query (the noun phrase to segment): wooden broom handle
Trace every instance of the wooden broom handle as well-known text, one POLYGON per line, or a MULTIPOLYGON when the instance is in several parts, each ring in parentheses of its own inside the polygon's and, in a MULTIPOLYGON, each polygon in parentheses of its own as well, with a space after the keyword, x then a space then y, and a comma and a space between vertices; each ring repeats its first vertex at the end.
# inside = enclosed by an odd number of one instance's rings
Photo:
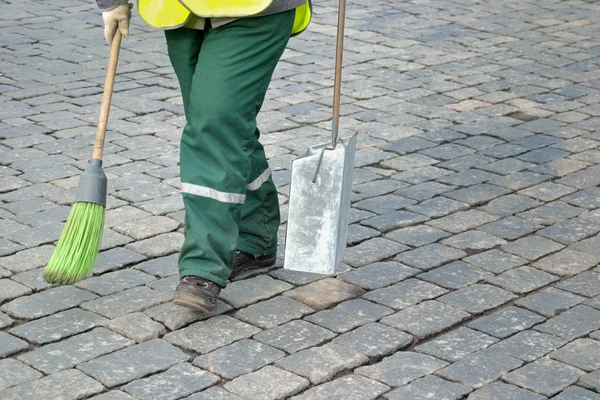
POLYGON ((116 72, 122 36, 120 30, 117 28, 112 42, 106 76, 98 125, 94 147, 93 155, 93 159, 101 159, 103 154, 107 125, 116 72))
POLYGON ((344 37, 346 0, 339 0, 338 23, 337 36, 335 69, 334 86, 333 111, 332 136, 332 146, 335 148, 337 144, 339 133, 338 133, 340 113, 342 70, 343 48, 344 37))

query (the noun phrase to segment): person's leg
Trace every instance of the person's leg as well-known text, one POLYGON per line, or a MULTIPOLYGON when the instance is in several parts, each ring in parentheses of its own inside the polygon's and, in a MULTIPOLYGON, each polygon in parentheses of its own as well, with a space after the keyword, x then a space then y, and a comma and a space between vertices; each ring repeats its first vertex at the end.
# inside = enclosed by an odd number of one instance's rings
POLYGON ((165 33, 169 58, 179 81, 186 117, 188 119, 189 100, 192 87, 192 82, 204 36, 204 31, 200 30, 184 28, 170 30, 166 30, 165 33))
POLYGON ((251 162, 251 171, 246 200, 242 210, 241 220, 239 226, 239 235, 238 250, 248 253, 256 257, 261 256, 275 254, 277 250, 277 233, 280 221, 279 206, 277 192, 265 154, 262 144, 258 142, 259 132, 256 128, 256 141, 253 153, 250 158, 251 162))
POLYGON ((181 277, 194 276, 206 279, 224 288, 231 271, 239 234, 238 227, 247 197, 248 185, 254 183, 253 172, 265 167, 254 157, 258 143, 255 135, 257 114, 260 109, 273 72, 290 36, 294 15, 293 11, 262 17, 241 19, 215 29, 209 28, 205 33, 191 84, 191 89, 186 113, 187 124, 183 132, 181 144, 181 177, 183 197, 186 210, 185 223, 185 239, 180 253, 179 266, 181 277))

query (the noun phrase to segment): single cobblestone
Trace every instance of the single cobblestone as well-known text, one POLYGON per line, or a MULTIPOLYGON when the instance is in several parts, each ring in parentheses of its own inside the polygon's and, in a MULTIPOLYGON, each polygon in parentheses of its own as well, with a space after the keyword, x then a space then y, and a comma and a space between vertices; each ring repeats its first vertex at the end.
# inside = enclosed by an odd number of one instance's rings
POLYGON ((83 398, 99 393, 106 389, 100 383, 77 370, 67 370, 19 385, 13 387, 0 392, 3 399, 10 400, 20 400, 28 398, 76 399, 83 398))
POLYGON ((150 341, 127 348, 95 359, 79 365, 78 368, 86 374, 96 379, 106 386, 110 388, 136 380, 152 373, 164 370, 176 364, 187 361, 190 357, 186 354, 176 347, 160 339, 150 341))
POLYGON ((493 382, 470 394, 469 400, 543 400, 547 399, 546 397, 518 387, 500 382, 493 382))
POLYGON ((367 378, 374 379, 387 385, 394 387, 402 386, 415 380, 435 372, 449 364, 430 356, 411 352, 401 352, 385 358, 377 364, 358 368, 355 373, 366 376, 367 378))
POLYGON ((331 278, 325 278, 309 284, 284 293, 284 295, 290 297, 295 300, 307 305, 316 310, 320 310, 328 308, 336 304, 362 295, 366 292, 357 286, 351 285, 340 280, 331 278))
POLYGON ((359 375, 350 375, 315 387, 310 389, 298 396, 291 398, 295 400, 375 400, 382 394, 388 391, 389 387, 378 382, 359 375))
POLYGON ((277 400, 291 396, 303 390, 309 386, 309 381, 301 377, 275 367, 270 366, 266 366, 259 371, 239 377, 230 382, 225 384, 225 389, 244 398, 249 399, 277 400))
POLYGON ((384 395, 384 398, 388 400, 426 400, 431 398, 453 400, 458 400, 472 391, 472 389, 464 385, 446 381, 431 375, 429 375, 384 395))
POLYGON ((75 336, 60 342, 46 345, 35 350, 22 355, 18 357, 19 360, 47 374, 51 374, 63 370, 75 367, 79 364, 118 350, 133 344, 135 342, 102 328, 97 328, 90 332, 75 336))
POLYGON ((547 396, 551 396, 559 392, 571 384, 575 383, 580 377, 584 375, 584 372, 578 369, 553 360, 542 359, 529 364, 506 375, 504 379, 508 382, 547 396))

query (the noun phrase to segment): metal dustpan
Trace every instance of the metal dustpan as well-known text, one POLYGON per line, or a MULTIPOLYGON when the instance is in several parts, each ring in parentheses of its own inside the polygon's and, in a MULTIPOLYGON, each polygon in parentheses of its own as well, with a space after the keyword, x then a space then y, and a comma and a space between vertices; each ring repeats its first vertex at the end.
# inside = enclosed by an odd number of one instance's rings
POLYGON ((340 0, 338 19, 338 31, 336 57, 332 129, 332 141, 309 148, 292 163, 292 173, 290 191, 284 262, 284 268, 292 270, 325 274, 333 274, 336 268, 342 261, 346 243, 350 206, 350 200, 356 145, 356 134, 348 138, 338 139, 339 116, 345 9, 345 0, 340 0))

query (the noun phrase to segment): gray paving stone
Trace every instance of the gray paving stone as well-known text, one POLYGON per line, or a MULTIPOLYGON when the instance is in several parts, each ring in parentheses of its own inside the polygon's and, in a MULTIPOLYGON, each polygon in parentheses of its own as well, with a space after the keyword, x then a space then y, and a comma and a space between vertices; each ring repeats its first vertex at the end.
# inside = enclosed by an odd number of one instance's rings
POLYGON ((469 400, 543 400, 547 399, 546 397, 518 387, 500 382, 493 382, 470 394, 469 400))
POLYGON ((102 276, 89 278, 77 283, 76 286, 80 288, 102 296, 113 294, 137 286, 146 284, 156 279, 152 276, 136 270, 130 269, 124 269, 124 270, 103 274, 102 276))
POLYGON ((359 287, 347 283, 341 280, 332 278, 325 278, 294 289, 284 293, 284 295, 290 297, 295 300, 307 305, 316 310, 320 310, 329 308, 334 305, 347 300, 363 295, 365 291, 359 287))
POLYGON ((289 353, 294 353, 320 344, 337 336, 328 330, 305 321, 299 320, 297 321, 292 321, 274 328, 255 334, 254 339, 258 341, 283 350, 289 353))
POLYGON ((428 375, 409 384, 384 395, 384 398, 388 400, 425 400, 435 398, 435 399, 456 400, 461 398, 472 391, 472 389, 461 384, 446 381, 431 375, 428 375))
POLYGON ((156 372, 165 370, 174 365, 189 360, 189 356, 176 347, 160 339, 156 339, 151 341, 129 347, 87 362, 79 365, 78 368, 86 374, 93 377, 109 388, 124 384, 156 372))
POLYGON ((105 324, 108 320, 105 318, 90 312, 78 309, 73 309, 58 313, 20 325, 10 330, 10 333, 34 344, 40 345, 61 340, 67 337, 75 335, 105 324))
POLYGON ((386 235, 387 238, 415 247, 419 247, 425 245, 435 242, 440 239, 449 236, 450 234, 439 229, 420 224, 419 226, 403 228, 391 232, 386 235))
POLYGON ((503 378, 508 382, 544 395, 551 396, 559 392, 571 384, 575 383, 579 378, 586 373, 578 369, 553 360, 541 359, 520 368, 508 374, 503 378))
POLYGON ((387 357, 377 364, 359 368, 354 372, 356 373, 378 381, 390 386, 395 387, 402 386, 415 380, 436 372, 449 364, 430 356, 411 352, 399 352, 389 357, 387 357))
POLYGON ((112 229, 119 233, 123 234, 137 240, 141 240, 172 231, 178 228, 181 225, 176 221, 170 218, 163 216, 153 216, 144 218, 122 222, 113 226, 112 229))
POLYGON ((591 236, 599 232, 600 228, 593 222, 581 219, 575 218, 565 221, 563 221, 550 227, 544 229, 538 232, 537 234, 563 244, 568 245, 591 236))
POLYGON ((441 241, 441 244, 457 248, 463 250, 471 249, 472 250, 484 250, 493 248, 506 243, 506 241, 500 238, 484 232, 478 231, 467 231, 448 238, 441 241))
POLYGON ((538 332, 531 330, 527 330, 519 333, 492 346, 491 349, 493 350, 527 362, 533 361, 564 345, 568 342, 558 337, 538 332))
POLYGON ((568 388, 557 396, 552 399, 559 400, 600 400, 600 394, 594 393, 594 392, 578 387, 574 386, 568 388))
POLYGON ((33 291, 28 287, 9 279, 0 279, 0 303, 14 299, 31 293, 33 291))
POLYGON ((180 330, 169 333, 163 337, 165 340, 185 349, 194 351, 201 354, 205 354, 241 339, 247 338, 259 332, 260 329, 247 324, 228 316, 216 316, 204 321, 198 322, 180 330))
POLYGON ((560 289, 579 295, 587 297, 595 297, 600 295, 600 276, 597 272, 588 271, 577 275, 572 278, 563 281, 556 285, 556 288, 560 289))
POLYGON ((477 228, 483 231, 507 240, 514 240, 534 232, 543 227, 539 225, 522 219, 517 217, 510 216, 484 225, 477 228))
POLYGON ((590 372, 600 369, 600 342, 590 339, 578 339, 551 353, 550 356, 551 358, 572 366, 576 367, 585 371, 590 372))
POLYGON ((67 287, 54 288, 25 297, 20 297, 2 306, 1 310, 12 316, 21 319, 34 319, 50 315, 77 306, 86 301, 96 298, 97 296, 86 291, 72 287, 67 287))
MULTIPOLYGON (((401 189, 396 192, 401 195, 418 201, 423 201, 429 199, 446 192, 451 191, 455 187, 436 182, 424 182, 407 188, 401 189)), ((407 204, 408 207, 413 204, 407 204)))
POLYGON ((104 386, 95 380, 87 376, 83 373, 77 370, 66 370, 38 379, 27 382, 17 386, 12 387, 1 392, 2 398, 8 400, 15 400, 45 398, 58 399, 79 399, 99 393, 105 390, 104 386))
POLYGON ((19 339, 4 332, 0 332, 0 357, 4 358, 27 349, 28 349, 29 345, 25 342, 19 339))
POLYGON ((361 267, 393 256, 409 249, 409 247, 400 244, 391 240, 383 238, 374 238, 358 244, 359 245, 346 249, 344 256, 344 262, 353 267, 361 267))
POLYGON ((600 260, 600 256, 593 255, 568 248, 567 248, 537 261, 533 264, 533 267, 540 269, 559 276, 572 276, 592 268, 597 265, 600 260))
POLYGON ((403 210, 400 210, 361 220, 361 224, 374 228, 382 232, 386 232, 395 229, 415 225, 421 222, 427 221, 429 217, 403 210))
POLYGON ((532 197, 542 201, 548 202, 556 200, 562 197, 570 194, 576 191, 576 189, 557 183, 549 182, 545 182, 540 184, 520 191, 520 194, 532 197))
MULTIPOLYGON (((452 170, 457 171, 461 171, 468 170, 474 167, 482 168, 480 167, 486 165, 495 161, 495 159, 490 157, 485 156, 480 154, 471 154, 448 161, 442 162, 436 165, 438 167, 452 170)), ((525 169, 526 167, 521 168, 525 169)))
POLYGON ((514 293, 521 294, 531 292, 558 280, 560 279, 552 275, 527 266, 523 266, 504 272, 498 276, 487 279, 487 282, 494 284, 514 293))
POLYGON ((253 340, 243 339, 233 344, 196 358, 193 364, 228 379, 233 379, 241 375, 247 374, 259 369, 268 364, 285 357, 285 353, 281 351, 253 340))
POLYGON ((585 297, 578 296, 552 287, 528 296, 517 300, 515 304, 547 317, 552 317, 585 301, 585 297))
POLYGON ((503 188, 497 186, 486 184, 478 184, 470 187, 456 190, 445 194, 446 197, 469 204, 472 206, 484 203, 508 193, 510 192, 503 188))
POLYGON ((527 260, 517 256, 494 249, 488 251, 464 258, 463 260, 482 269, 495 273, 501 273, 507 270, 526 264, 527 260))
POLYGON ((521 257, 531 261, 538 259, 548 254, 556 252, 565 247, 560 244, 547 239, 535 236, 525 237, 514 242, 503 245, 501 249, 507 252, 521 257))
POLYGON ((24 250, 13 255, 0 258, 0 266, 1 266, 15 273, 23 272, 29 270, 45 266, 54 250, 54 246, 48 245, 44 245, 42 246, 24 250))
POLYGON ((421 339, 434 335, 455 325, 469 318, 470 314, 464 312, 440 302, 436 301, 427 301, 417 305, 407 308, 381 320, 382 323, 407 332, 421 339))
POLYGON ((183 363, 174 366, 162 373, 154 375, 150 377, 133 381, 125 386, 121 389, 139 399, 177 399, 208 387, 218 382, 219 378, 210 372, 204 371, 194 367, 188 363, 183 363))
POLYGON ((514 294, 499 288, 485 284, 476 284, 463 288, 440 297, 438 300, 473 314, 478 314, 497 307, 510 301, 516 298, 514 294))
POLYGON ((465 210, 469 208, 468 204, 449 199, 443 196, 439 196, 424 201, 416 205, 405 207, 410 211, 425 215, 432 218, 442 217, 456 212, 465 210))
POLYGON ((579 207, 590 209, 594 209, 600 207, 600 188, 587 188, 562 198, 562 200, 572 205, 579 207))
POLYGON ((469 327, 499 338, 505 338, 523 330, 528 329, 535 325, 545 321, 545 318, 529 311, 512 306, 510 306, 478 319, 468 324, 469 327))
POLYGON ((559 315, 552 318, 545 323, 535 327, 537 331, 555 335, 570 341, 586 335, 595 330, 600 329, 600 311, 594 309, 584 305, 579 305, 566 311, 559 315))
POLYGON ((372 238, 380 236, 381 234, 379 231, 369 228, 363 226, 358 224, 352 224, 348 226, 347 239, 347 244, 350 246, 354 245, 372 238))
POLYGON ((404 171, 393 175, 393 179, 411 184, 417 184, 425 182, 447 175, 451 174, 452 172, 445 169, 432 166, 427 166, 404 171))
POLYGON ((596 236, 580 241, 569 246, 570 248, 581 251, 598 256, 600 256, 600 249, 598 246, 600 242, 600 235, 596 235, 596 236))
POLYGON ((163 278, 168 276, 173 275, 178 273, 177 262, 178 264, 178 254, 174 254, 172 255, 158 258, 143 262, 139 264, 135 265, 135 268, 140 270, 148 274, 156 276, 163 278))
POLYGON ((353 349, 369 357, 379 357, 391 354, 398 350, 407 346, 412 342, 412 337, 405 333, 390 327, 377 323, 369 323, 350 332, 348 332, 334 339, 333 342, 353 349))
POLYGON ((600 174, 598 171, 590 170, 582 170, 567 175, 557 181, 557 183, 579 189, 584 189, 588 187, 596 187, 600 182, 600 174))
POLYGON ((477 388, 494 381, 508 372, 521 366, 523 362, 509 356, 494 351, 490 349, 484 349, 472 354, 437 372, 437 375, 443 378, 469 386, 473 388, 477 388))
MULTIPOLYGON (((292 284, 298 286, 306 285, 313 282, 323 279, 323 274, 303 272, 299 271, 295 271, 281 268, 269 272, 269 275, 276 279, 284 281, 292 284)), ((343 268, 345 264, 342 263, 343 268)))
POLYGON ((584 387, 595 391, 597 392, 600 387, 600 374, 599 370, 594 372, 590 373, 580 379, 579 384, 584 387))
POLYGON ((105 272, 117 270, 129 265, 144 261, 146 257, 138 253, 123 248, 120 247, 101 252, 98 256, 92 273, 97 275, 105 273, 105 272))
POLYGON ((214 386, 210 388, 201 392, 185 398, 185 400, 241 400, 242 398, 227 391, 218 387, 214 386))
POLYGON ((434 243, 417 249, 405 252, 396 257, 396 260, 407 265, 426 271, 444 264, 448 262, 456 260, 467 255, 464 251, 434 243))
POLYGON ((43 291, 50 288, 55 285, 50 284, 43 279, 44 268, 38 268, 38 269, 22 272, 11 276, 11 279, 30 288, 35 292, 43 291))
POLYGON ((325 310, 306 317, 304 319, 338 333, 343 333, 369 322, 373 322, 394 312, 391 308, 385 307, 360 299, 346 301, 342 303, 330 310, 325 310))
POLYGON ((147 239, 135 242, 127 246, 127 249, 131 250, 134 252, 142 254, 149 258, 153 258, 165 256, 179 251, 183 242, 183 237, 182 233, 172 232, 163 234, 147 239))
POLYGON ((398 310, 406 308, 426 300, 432 299, 449 292, 447 290, 435 285, 416 279, 410 279, 391 286, 371 291, 365 294, 363 298, 398 310))
POLYGON ((231 305, 235 308, 241 308, 265 299, 272 297, 294 287, 290 284, 276 280, 268 276, 262 275, 250 279, 234 282, 228 285, 221 293, 220 298, 231 305))
POLYGON ((389 387, 376 381, 368 379, 359 375, 349 375, 323 384, 310 389, 298 396, 293 397, 294 400, 375 400, 382 394, 389 390, 389 387))
POLYGON ((345 273, 339 276, 339 278, 351 284, 362 287, 367 290, 372 290, 388 286, 413 276, 421 271, 414 268, 408 267, 396 262, 377 262, 345 273))
MULTIPOLYGON (((501 175, 507 175, 527 169, 528 169, 536 165, 532 163, 527 162, 513 158, 508 158, 498 161, 492 162, 481 165, 477 167, 481 169, 493 173, 501 175)), ((542 171, 536 171, 542 173, 542 171)))
POLYGON ((461 261, 456 261, 422 274, 418 275, 418 278, 438 285, 450 289, 457 289, 479 282, 488 278, 493 277, 493 275, 476 267, 461 261))
POLYGON ((5 314, 0 312, 0 329, 3 329, 12 325, 14 322, 12 319, 5 314))
POLYGON ((556 201, 517 215, 533 223, 544 225, 552 225, 570 218, 576 217, 584 212, 582 208, 573 207, 561 201, 556 201))
POLYGON ((119 317, 126 314, 142 311, 157 305, 171 300, 172 296, 168 294, 155 290, 150 289, 146 287, 138 287, 90 301, 82 304, 80 308, 91 311, 111 319, 119 317))
POLYGON ((416 203, 416 201, 394 194, 390 194, 382 196, 374 197, 359 201, 353 204, 354 207, 372 212, 377 214, 381 214, 394 211, 416 203))
POLYGON ((164 326, 154 321, 144 314, 139 313, 130 314, 124 315, 110 321, 107 325, 109 329, 121 335, 131 339, 139 343, 157 338, 165 334, 166 330, 164 326))
POLYGON ((476 331, 465 327, 461 327, 457 329, 444 334, 416 347, 415 350, 449 362, 454 362, 459 360, 470 354, 493 345, 499 340, 482 332, 476 331))
POLYGON ((485 206, 481 208, 484 211, 493 214, 507 216, 528 210, 542 205, 542 203, 529 197, 514 194, 511 194, 494 199, 485 206))
POLYGON ((260 370, 237 378, 230 382, 225 384, 225 389, 246 399, 253 399, 276 400, 286 398, 295 394, 303 390, 309 386, 309 381, 303 378, 278 368, 270 366, 266 366, 260 370))
POLYGON ((475 210, 468 210, 470 211, 458 212, 448 216, 428 222, 427 225, 429 225, 442 230, 454 233, 458 233, 472 229, 499 219, 499 217, 491 215, 490 214, 475 210))
POLYGON ((72 368, 82 363, 129 346, 135 343, 130 340, 107 330, 103 328, 97 328, 90 332, 75 336, 57 343, 49 344, 32 351, 19 356, 19 360, 47 374, 51 374, 63 370, 72 368))
POLYGON ((291 320, 302 318, 303 316, 314 312, 313 309, 305 305, 285 296, 279 296, 269 300, 254 304, 235 313, 235 317, 243 321, 259 327, 263 329, 269 329, 287 322, 291 320))
POLYGON ((438 181, 448 184, 453 185, 459 186, 466 187, 486 182, 498 177, 499 176, 485 171, 481 171, 476 169, 468 169, 463 171, 450 175, 439 178, 438 181))
MULTIPOLYGON (((534 172, 523 171, 517 172, 490 180, 489 183, 494 185, 503 187, 507 189, 515 191, 530 187, 539 183, 547 181, 551 179, 551 176, 534 172)), ((520 192, 519 194, 525 194, 520 192)), ((529 196, 532 197, 536 196, 529 196)))
POLYGON ((9 387, 18 385, 30 381, 43 377, 43 374, 29 367, 14 359, 9 358, 0 360, 0 391, 9 387))

